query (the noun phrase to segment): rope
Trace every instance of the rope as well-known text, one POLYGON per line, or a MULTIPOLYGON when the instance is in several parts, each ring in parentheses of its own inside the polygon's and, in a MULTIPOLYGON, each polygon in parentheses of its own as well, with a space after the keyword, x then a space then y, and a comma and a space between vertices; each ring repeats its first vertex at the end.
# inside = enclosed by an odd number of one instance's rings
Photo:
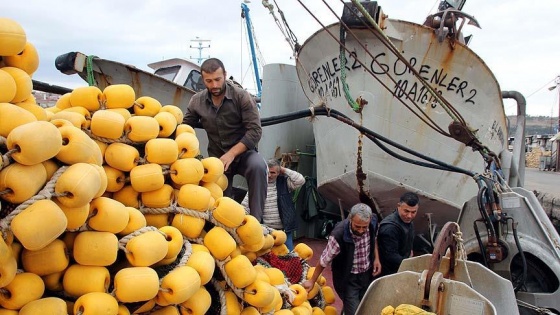
POLYGON ((229 255, 226 259, 222 260, 221 260, 216 259, 216 264, 219 268, 227 284, 238 297, 242 300, 244 300, 244 293, 251 294, 253 293, 247 292, 235 286, 230 278, 227 274, 225 270, 225 264, 230 261, 231 261, 231 257, 229 255))
POLYGON ((228 314, 227 309, 227 301, 225 295, 224 289, 220 286, 219 282, 213 278, 212 277, 211 282, 211 283, 215 289, 218 293, 220 301, 221 307, 220 311, 220 315, 226 315, 228 314))
POLYGON ((176 206, 175 209, 175 213, 178 214, 183 214, 198 218, 200 218, 204 219, 208 221, 210 215, 209 212, 205 211, 199 211, 185 208, 178 206, 176 206))
POLYGON ((122 143, 131 145, 136 143, 132 141, 124 134, 118 139, 114 139, 97 136, 92 133, 90 129, 82 129, 88 136, 94 140, 97 140, 104 143, 122 143))
POLYGON ((556 313, 551 312, 549 309, 543 308, 536 306, 524 301, 517 299, 517 304, 522 307, 524 307, 528 309, 536 311, 538 314, 549 315, 553 315, 556 313))
POLYGON ((86 65, 87 81, 89 86, 93 86, 97 84, 96 83, 93 73, 93 58, 97 58, 97 56, 92 55, 88 55, 86 61, 86 65))
POLYGON ((187 262, 192 254, 193 250, 192 249, 192 245, 188 240, 184 239, 184 243, 183 246, 185 250, 183 255, 179 261, 177 266, 182 266, 186 265, 187 262))
POLYGON ((19 151, 17 148, 13 148, 15 149, 8 150, 3 156, 2 154, 2 158, 0 162, 0 169, 2 169, 7 166, 10 165, 12 160, 11 155, 19 151))
POLYGON ((455 225, 457 225, 458 232, 454 233, 453 236, 457 244, 457 248, 458 256, 457 258, 463 261, 464 268, 468 279, 468 283, 471 288, 473 287, 472 281, 467 265, 466 260, 467 262, 467 257, 466 250, 464 246, 464 241, 462 238, 462 233, 458 224, 456 222, 455 225))
POLYGON ((53 197, 66 196, 68 193, 55 194, 55 186, 58 179, 61 175, 69 166, 62 166, 55 172, 51 178, 46 184, 42 190, 40 190, 37 194, 19 205, 3 219, 0 222, 0 229, 4 230, 8 230, 10 225, 13 218, 33 204, 37 201, 45 199, 50 199, 53 197))
POLYGON ((222 228, 228 232, 236 242, 236 243, 240 245, 244 245, 243 241, 240 239, 237 233, 236 228, 227 227, 215 219, 213 215, 209 215, 209 216, 207 220, 214 224, 214 225, 222 228))
POLYGON ((126 253, 128 253, 128 250, 126 248, 127 243, 133 238, 135 237, 151 231, 155 231, 159 232, 163 235, 165 236, 158 228, 151 226, 148 226, 141 228, 125 236, 119 240, 119 249, 121 249, 126 253))

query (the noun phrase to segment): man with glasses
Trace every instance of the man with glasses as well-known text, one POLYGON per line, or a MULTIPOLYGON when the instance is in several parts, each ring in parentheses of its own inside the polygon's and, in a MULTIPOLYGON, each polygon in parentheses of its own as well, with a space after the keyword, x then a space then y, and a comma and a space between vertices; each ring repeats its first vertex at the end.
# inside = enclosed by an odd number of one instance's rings
POLYGON ((400 197, 396 210, 381 221, 379 228, 378 237, 377 235, 382 268, 381 276, 392 274, 397 272, 402 260, 412 256, 412 251, 414 236, 414 226, 413 221, 416 216, 419 206, 419 198, 415 193, 407 192, 400 197))
POLYGON ((376 245, 377 217, 368 205, 359 202, 351 208, 348 218, 338 223, 331 232, 328 241, 311 278, 302 284, 307 290, 311 290, 324 269, 332 262, 332 274, 334 287, 343 304, 344 315, 354 315, 357 308, 373 278, 381 272, 381 266, 376 245))

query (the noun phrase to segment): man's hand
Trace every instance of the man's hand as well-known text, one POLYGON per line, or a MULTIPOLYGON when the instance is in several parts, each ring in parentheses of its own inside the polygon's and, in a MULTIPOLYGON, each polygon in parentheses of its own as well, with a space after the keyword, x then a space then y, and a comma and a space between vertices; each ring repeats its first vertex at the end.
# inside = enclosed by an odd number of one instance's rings
POLYGON ((377 259, 374 260, 373 269, 373 276, 376 276, 380 274, 382 270, 382 267, 380 261, 377 259))
POLYGON ((314 285, 313 281, 309 280, 307 280, 303 282, 302 285, 307 291, 308 293, 314 286, 314 285))
POLYGON ((228 170, 229 167, 233 161, 235 157, 236 156, 228 151, 223 155, 220 158, 224 165, 224 172, 228 170))

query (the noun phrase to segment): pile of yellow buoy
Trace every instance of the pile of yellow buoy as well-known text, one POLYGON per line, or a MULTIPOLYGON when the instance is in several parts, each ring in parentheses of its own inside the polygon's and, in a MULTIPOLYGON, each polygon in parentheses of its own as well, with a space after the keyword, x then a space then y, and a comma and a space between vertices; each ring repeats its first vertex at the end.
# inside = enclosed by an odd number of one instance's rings
POLYGON ((200 156, 198 140, 192 127, 182 124, 183 113, 174 105, 164 105, 150 96, 137 97, 129 85, 112 85, 102 90, 94 86, 80 87, 61 97, 54 107, 44 109, 37 104, 32 94, 32 76, 39 64, 38 54, 20 25, 11 19, 0 18, 0 249, 0 314, 105 314, 336 314, 333 291, 323 277, 309 294, 300 284, 314 272, 306 262, 313 254, 308 246, 299 243, 292 253, 285 247, 286 233, 263 226, 233 199, 223 196, 227 181, 220 159, 200 156), (304 267, 299 283, 290 283, 284 271, 260 261, 264 254, 299 260, 304 267))

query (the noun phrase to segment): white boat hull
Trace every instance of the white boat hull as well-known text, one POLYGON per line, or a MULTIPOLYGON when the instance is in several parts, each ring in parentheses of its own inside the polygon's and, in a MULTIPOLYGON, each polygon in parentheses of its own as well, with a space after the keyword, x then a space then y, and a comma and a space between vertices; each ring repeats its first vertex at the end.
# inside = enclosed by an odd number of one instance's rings
MULTIPOLYGON (((480 154, 464 144, 436 132, 405 107, 399 100, 409 95, 430 118, 445 130, 452 120, 440 105, 433 106, 429 95, 409 70, 369 30, 353 30, 358 40, 347 34, 346 46, 354 55, 347 54, 346 80, 352 100, 361 97, 368 102, 361 114, 352 110, 344 95, 338 44, 326 30, 318 31, 303 44, 298 56, 298 75, 308 98, 316 105, 322 104, 343 113, 359 124, 406 147, 443 162, 477 173, 483 172, 485 164, 480 154), (389 90, 385 89, 357 60, 362 61, 389 90), (380 65, 376 64, 373 59, 359 43, 363 44, 380 65), (388 74, 397 81, 392 82, 388 74)), ((361 200, 372 199, 384 216, 395 208, 399 197, 405 190, 417 192, 422 197, 419 217, 416 221, 420 230, 427 226, 428 221, 422 218, 425 213, 434 213, 435 223, 442 225, 447 221, 456 219, 462 204, 477 193, 477 185, 469 176, 417 166, 394 158, 354 129, 334 119, 319 116, 313 125, 317 150, 317 170, 319 191, 332 200, 341 203, 346 208, 361 200)), ((506 120, 499 86, 493 74, 480 58, 466 46, 456 42, 453 51, 448 40, 439 43, 433 30, 424 26, 397 20, 385 20, 385 33, 404 56, 430 85, 436 89, 460 112, 471 128, 478 130, 477 135, 481 142, 497 154, 507 149, 506 120)), ((327 28, 333 34, 339 35, 339 24, 333 24, 327 28)), ((397 153, 409 158, 414 157, 396 149, 397 153)))

